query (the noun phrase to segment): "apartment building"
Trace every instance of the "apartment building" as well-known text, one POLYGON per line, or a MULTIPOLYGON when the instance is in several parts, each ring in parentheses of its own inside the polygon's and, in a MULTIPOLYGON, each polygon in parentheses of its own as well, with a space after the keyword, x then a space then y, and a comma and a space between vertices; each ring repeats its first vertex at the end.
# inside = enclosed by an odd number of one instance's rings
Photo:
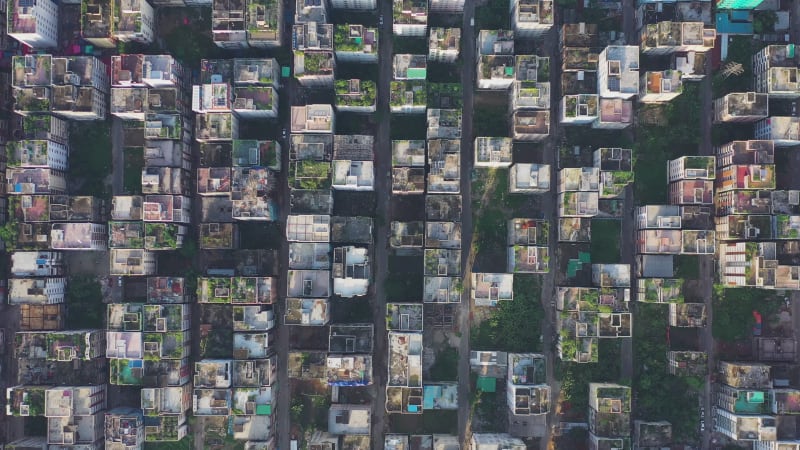
POLYGON ((784 45, 769 45, 753 55, 753 64, 754 88, 756 92, 768 94, 772 98, 786 98, 791 99, 800 97, 800 86, 798 82, 798 59, 795 54, 795 47, 792 43, 784 45))
POLYGON ((514 77, 511 96, 511 105, 512 110, 523 109, 549 109, 551 100, 549 76, 550 68, 550 60, 546 57, 541 57, 534 55, 516 55, 514 65, 514 77))
POLYGON ((38 168, 37 167, 53 169, 59 171, 66 172, 69 167, 68 158, 69 150, 68 146, 54 141, 38 140, 24 140, 20 141, 9 141, 6 145, 6 150, 8 159, 6 163, 7 167, 38 168))
MULTIPOLYGON (((340 24, 334 26, 334 46, 336 58, 342 61, 362 63, 376 63, 378 59, 378 29, 358 24, 340 24)), ((374 5, 374 0, 367 0, 367 2, 372 1, 374 5)))
POLYGON ((715 186, 716 190, 721 193, 731 190, 749 189, 762 190, 775 190, 776 180, 774 158, 774 144, 770 141, 749 140, 751 141, 734 141, 716 148, 717 160, 717 174, 715 186))
POLYGON ((597 71, 598 93, 602 98, 617 98, 628 100, 639 94, 639 49, 635 46, 607 46, 598 56, 598 67, 597 71))
POLYGON ((508 353, 508 366, 506 396, 507 404, 510 411, 514 416, 526 416, 548 414, 550 405, 550 388, 546 383, 546 361, 544 355, 529 353, 508 353))
POLYGON ((511 450, 522 450, 526 449, 526 444, 520 439, 504 433, 473 433, 471 439, 471 448, 474 450, 491 450, 501 448, 511 450))
POLYGON ((283 20, 284 14, 283 3, 276 0, 246 0, 247 8, 245 18, 245 23, 247 44, 251 47, 260 48, 268 48, 281 47, 283 40, 283 33, 284 27, 283 20))
POLYGON ((335 117, 333 111, 333 106, 324 104, 313 104, 302 106, 292 106, 291 111, 291 133, 333 133, 335 117))
POLYGON ((119 0, 114 5, 114 22, 115 32, 114 36, 118 41, 127 42, 135 42, 143 44, 150 44, 155 40, 156 30, 156 16, 153 7, 145 0, 119 0))
POLYGON ((595 94, 580 94, 576 95, 563 95, 560 107, 561 112, 560 123, 567 125, 578 125, 595 123, 598 118, 598 105, 599 97, 595 94))
POLYGON ((392 28, 395 35, 402 36, 425 36, 427 31, 428 15, 428 0, 393 0, 392 28))
POLYGON ((390 95, 389 99, 390 109, 391 113, 412 114, 421 114, 426 112, 427 104, 427 82, 423 79, 413 79, 415 80, 390 81, 390 95))
POLYGON ((644 72, 640 81, 640 86, 639 101, 643 103, 647 103, 668 102, 680 95, 683 89, 682 73, 674 70, 666 70, 664 71, 650 71, 644 72))
POLYGON ((335 9, 358 10, 374 10, 377 6, 376 0, 332 0, 331 5, 335 9))
POLYGON ((425 55, 395 54, 393 61, 393 81, 412 80, 425 80, 427 75, 427 59, 425 55))
POLYGON ((66 278, 60 277, 49 277, 47 278, 13 278, 9 280, 8 293, 7 301, 11 304, 18 304, 41 305, 63 303, 65 298, 66 286, 66 278))
POLYGON ((428 165, 429 169, 427 177, 427 193, 460 193, 460 172, 461 168, 460 153, 460 141, 455 139, 430 139, 428 142, 428 165))
POLYGON ((6 31, 8 35, 21 43, 36 49, 56 48, 58 44, 58 4, 50 0, 34 3, 23 0, 8 1, 6 14, 7 18, 7 26, 6 31))
POLYGON ((682 22, 662 21, 645 25, 639 32, 642 53, 648 55, 666 55, 678 52, 696 52, 703 53, 713 48, 716 37, 716 30, 712 28, 706 28, 703 22, 682 22))
POLYGON ((755 124, 754 138, 760 140, 772 140, 775 146, 784 147, 794 146, 800 144, 800 118, 788 116, 772 116, 758 121, 755 124))
MULTIPOLYGON (((426 154, 426 141, 422 140, 403 140, 399 141, 392 141, 392 193, 397 195, 416 194, 420 194, 424 193, 426 182, 425 172, 426 154)), ((401 234, 405 234, 405 231, 398 230, 401 234)), ((405 225, 400 229, 405 230, 405 225)), ((421 240, 418 246, 422 246, 421 240)))
POLYGON ((336 96, 336 110, 344 112, 371 113, 376 111, 376 86, 375 82, 368 80, 351 79, 349 80, 336 80, 334 85, 336 96))
POLYGON ((617 441, 629 444, 631 433, 631 423, 630 419, 631 407, 631 387, 608 383, 589 383, 589 419, 590 441, 597 443, 604 441, 617 441))
POLYGON ((327 15, 326 2, 321 2, 317 0, 296 0, 296 5, 294 21, 295 24, 302 23, 327 23, 327 15))
POLYGON ((421 333, 399 332, 389 331, 388 336, 389 343, 388 356, 388 374, 386 390, 386 409, 387 413, 416 414, 422 413, 422 374, 421 359, 423 346, 421 333))
MULTIPOLYGON (((432 61, 452 63, 458 59, 460 47, 461 32, 460 28, 447 28, 435 27, 430 29, 428 39, 429 43, 428 48, 428 59, 432 61)), ((463 0, 461 0, 461 6, 463 10, 463 0)), ((431 7, 434 7, 432 2, 431 7)))
POLYGON ((550 111, 544 110, 537 110, 533 111, 523 110, 513 111, 511 123, 511 134, 514 140, 535 142, 544 140, 549 136, 550 126, 550 111))
POLYGON ((513 151, 513 139, 505 137, 476 137, 474 145, 475 150, 474 159, 474 166, 490 168, 493 167, 510 167, 512 163, 513 151))
POLYGON ((599 98, 598 118, 592 125, 593 128, 602 129, 625 129, 633 123, 633 104, 632 100, 625 100, 618 98, 599 98))
POLYGON ((539 37, 546 33, 553 25, 553 2, 550 0, 512 0, 510 4, 511 22, 515 32, 519 36, 525 38, 539 37))
POLYGON ((131 276, 154 275, 157 267, 156 253, 141 249, 119 249, 113 248, 109 253, 110 275, 119 276, 131 276))
POLYGON ((58 277, 62 276, 64 272, 63 261, 63 253, 55 251, 40 251, 38 252, 26 251, 16 252, 11 254, 11 263, 10 274, 15 277, 58 277))
POLYGON ((105 448, 110 449, 139 450, 144 447, 144 419, 141 410, 133 408, 119 407, 111 410, 105 413, 104 423, 105 437, 105 448))
POLYGON ((730 93, 720 98, 714 100, 713 106, 714 110, 714 123, 747 123, 756 122, 769 116, 768 94, 752 92, 744 93, 730 93))
POLYGON ((220 47, 230 49, 247 48, 247 32, 245 28, 246 0, 212 0, 212 37, 215 44, 220 47))
POLYGON ((498 305, 501 301, 513 301, 513 273, 472 273, 471 298, 476 305, 493 307, 498 305))
POLYGON ((334 35, 333 30, 333 24, 311 23, 294 24, 292 46, 294 53, 294 68, 295 76, 302 85, 309 86, 324 87, 333 85, 334 79, 335 60, 333 50, 334 35))

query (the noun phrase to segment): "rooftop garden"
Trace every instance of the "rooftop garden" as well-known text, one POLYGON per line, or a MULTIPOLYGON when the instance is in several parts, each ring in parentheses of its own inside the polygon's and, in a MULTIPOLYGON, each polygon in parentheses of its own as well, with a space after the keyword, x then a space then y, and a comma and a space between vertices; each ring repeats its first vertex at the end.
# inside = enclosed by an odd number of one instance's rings
POLYGON ((252 277, 235 277, 232 282, 232 290, 231 299, 232 303, 255 303, 257 299, 257 279, 252 277))
POLYGON ((210 231, 206 226, 201 231, 201 235, 200 240, 201 244, 201 248, 210 249, 227 249, 232 247, 233 241, 233 228, 231 224, 219 224, 219 230, 214 232, 210 231))
POLYGON ((314 190, 329 189, 331 185, 331 166, 329 162, 322 161, 303 160, 299 161, 291 161, 290 163, 288 180, 290 188, 295 189, 314 190))
POLYGON ((375 82, 368 80, 335 80, 336 106, 374 106, 376 101, 376 86, 375 82), (358 90, 354 92, 354 81, 357 81, 358 90))
MULTIPOLYGON (((145 419, 146 425, 148 425, 145 429, 145 439, 147 442, 170 441, 178 441, 178 428, 180 427, 177 416, 157 416, 155 419, 159 425, 151 425, 147 423, 150 419, 145 419), (158 432, 152 432, 153 428, 157 428, 158 432)), ((169 448, 174 450, 178 445, 169 448)), ((148 448, 151 448, 148 443, 148 448)))
POLYGON ((433 83, 429 82, 427 85, 428 106, 434 108, 453 108, 460 109, 463 105, 463 86, 458 83, 433 83))
POLYGON ((392 81, 390 84, 390 106, 398 107, 406 105, 423 106, 427 105, 427 97, 426 82, 423 80, 409 80, 407 81, 392 81))
POLYGON ((145 248, 153 250, 172 249, 176 249, 179 245, 178 240, 179 224, 163 223, 153 223, 149 222, 145 224, 145 248))
POLYGON ((333 66, 333 61, 332 54, 327 52, 304 52, 304 59, 303 57, 304 65, 304 73, 309 74, 326 74, 332 72, 333 66))
POLYGON ((114 384, 128 386, 143 386, 142 360, 116 359, 109 359, 110 375, 109 383, 114 384))
MULTIPOLYGON (((357 36, 351 37, 350 30, 350 24, 340 24, 338 25, 334 25, 334 48, 336 51, 351 52, 360 52, 364 51, 364 36, 357 36)), ((377 53, 377 45, 373 45, 371 49, 371 53, 377 53)), ((375 39, 377 43, 378 29, 371 29, 371 31, 375 33, 375 39)), ((367 29, 365 26, 363 30, 367 29)))
POLYGON ((16 93, 14 106, 15 111, 30 112, 50 112, 51 104, 49 97, 49 90, 43 89, 38 93, 33 91, 39 91, 35 88, 17 91, 16 93))
POLYGON ((197 294, 201 303, 230 303, 231 282, 230 278, 201 278, 198 284, 198 290, 197 294))

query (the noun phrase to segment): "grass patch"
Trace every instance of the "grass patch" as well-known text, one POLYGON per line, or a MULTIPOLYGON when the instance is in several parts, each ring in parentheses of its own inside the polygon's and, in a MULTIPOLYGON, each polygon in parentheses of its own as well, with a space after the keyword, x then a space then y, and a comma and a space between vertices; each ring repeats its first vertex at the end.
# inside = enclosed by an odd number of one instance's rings
POLYGON ((514 216, 514 212, 522 207, 527 199, 524 195, 512 195, 508 193, 509 181, 509 173, 508 169, 477 170, 472 185, 472 203, 474 227, 474 232, 478 237, 475 250, 478 255, 478 259, 482 259, 488 253, 502 252, 502 258, 505 258, 507 242, 507 221, 514 216), (492 192, 486 202, 482 203, 484 192, 492 188, 492 192))
POLYGON ((667 420, 673 425, 673 440, 677 443, 692 443, 697 440, 699 413, 697 398, 699 394, 697 387, 702 387, 702 380, 698 382, 690 377, 681 377, 669 374, 667 370, 666 353, 668 349, 666 338, 666 330, 668 309, 659 304, 637 304, 636 320, 634 324, 633 341, 634 379, 633 388, 637 399, 635 413, 637 419, 648 420, 667 420))
POLYGON ((145 163, 144 158, 144 149, 140 147, 138 148, 124 148, 123 188, 126 193, 131 194, 141 194, 142 169, 143 169, 145 163))
POLYGON ((103 301, 100 283, 94 277, 82 276, 80 277, 69 277, 67 284, 67 289, 66 300, 68 313, 65 321, 67 329, 98 329, 103 328, 103 323, 105 308, 103 301))
POLYGON ((457 349, 453 347, 447 347, 437 353, 436 359, 433 365, 430 369, 430 381, 452 381, 457 380, 457 376, 458 360, 459 354, 457 349))
POLYGON ((712 325, 712 334, 714 338, 730 342, 745 339, 752 335, 755 322, 752 312, 757 310, 762 316, 764 322, 768 321, 780 308, 784 300, 783 296, 760 289, 752 288, 725 288, 721 285, 714 285, 712 306, 714 319, 712 325))
POLYGON ((500 302, 489 317, 472 330, 470 334, 471 346, 474 350, 494 350, 510 352, 541 352, 541 323, 544 318, 544 312, 540 302, 540 280, 537 275, 527 274, 514 274, 514 301, 500 302))
POLYGON ((635 177, 636 199, 639 204, 665 204, 668 198, 667 175, 667 161, 682 156, 696 153, 702 137, 700 129, 701 117, 699 87, 695 84, 686 84, 681 95, 663 107, 663 121, 657 125, 642 125, 637 128, 637 140, 634 146, 635 163, 634 167, 635 177))
POLYGON ((475 29, 477 35, 477 30, 486 30, 510 29, 509 0, 493 0, 475 8, 475 29))
POLYGON ((601 220, 595 219, 591 221, 591 258, 593 263, 613 264, 619 263, 621 258, 620 251, 621 227, 621 222, 617 220, 601 220))
POLYGON ((101 198, 110 197, 110 191, 105 181, 106 176, 112 171, 112 148, 110 132, 111 128, 111 120, 104 121, 82 121, 72 122, 70 129, 70 146, 72 150, 69 155, 70 163, 68 174, 70 178, 82 181, 74 195, 89 195, 101 198))
POLYGON ((700 279, 699 268, 699 257, 696 255, 677 255, 675 258, 675 275, 677 278, 688 279, 700 279))

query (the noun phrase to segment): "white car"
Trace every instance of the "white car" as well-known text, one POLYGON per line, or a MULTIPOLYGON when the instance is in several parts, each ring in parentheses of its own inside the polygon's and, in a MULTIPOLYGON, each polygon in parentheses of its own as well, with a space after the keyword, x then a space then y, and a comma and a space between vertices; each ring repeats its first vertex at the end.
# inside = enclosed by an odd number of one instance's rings
POLYGON ((384 22, 383 15, 380 15, 379 18, 379 26, 383 26, 384 22))

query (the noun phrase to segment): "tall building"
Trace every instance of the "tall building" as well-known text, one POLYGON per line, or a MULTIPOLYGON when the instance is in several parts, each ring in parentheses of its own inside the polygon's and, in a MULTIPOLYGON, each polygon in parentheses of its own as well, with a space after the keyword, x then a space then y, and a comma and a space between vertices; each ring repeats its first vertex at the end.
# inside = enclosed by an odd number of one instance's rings
POLYGON ((336 9, 357 10, 372 10, 376 9, 377 5, 377 0, 331 0, 331 6, 336 9))
POLYGON ((7 34, 23 44, 37 49, 58 47, 58 4, 51 0, 44 0, 37 2, 29 0, 11 0, 7 2, 8 7, 7 13, 7 34))
POLYGON ((510 3, 511 21, 515 32, 518 36, 527 38, 540 36, 548 31, 553 25, 553 0, 512 0, 510 3))

